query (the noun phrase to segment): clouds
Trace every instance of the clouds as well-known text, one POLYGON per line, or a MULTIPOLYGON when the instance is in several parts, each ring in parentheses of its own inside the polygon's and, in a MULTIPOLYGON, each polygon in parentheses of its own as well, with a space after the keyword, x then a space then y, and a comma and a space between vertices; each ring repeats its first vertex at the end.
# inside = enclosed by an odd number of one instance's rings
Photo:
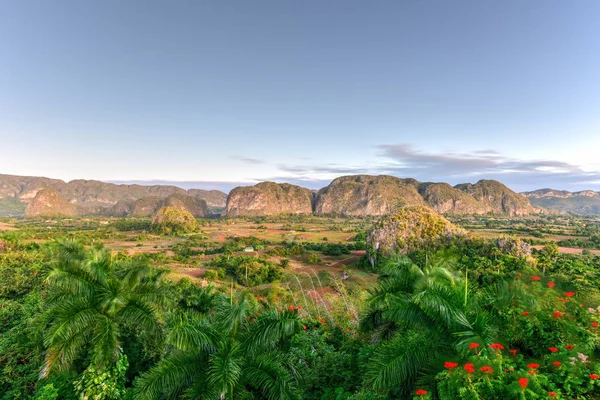
POLYGON ((586 171, 578 165, 557 160, 545 159, 521 159, 507 156, 493 149, 485 149, 468 152, 428 152, 405 143, 380 145, 375 147, 376 159, 367 165, 315 164, 294 165, 282 164, 276 166, 283 174, 271 180, 304 182, 305 186, 314 187, 319 183, 329 180, 341 175, 356 174, 386 174, 401 177, 410 177, 423 181, 442 181, 454 184, 466 182, 475 182, 480 179, 496 179, 506 184, 514 190, 523 191, 547 187, 571 190, 600 189, 600 171, 586 171))
POLYGON ((265 162, 266 161, 255 158, 251 158, 238 156, 233 156, 232 158, 236 160, 238 160, 248 164, 258 165, 259 164, 264 164, 265 162))

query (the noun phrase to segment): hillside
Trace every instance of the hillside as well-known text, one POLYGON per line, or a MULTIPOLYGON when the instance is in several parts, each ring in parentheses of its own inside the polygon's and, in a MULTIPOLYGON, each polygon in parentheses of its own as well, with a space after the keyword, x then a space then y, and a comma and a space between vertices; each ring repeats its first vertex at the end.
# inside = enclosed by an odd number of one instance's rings
POLYGON ((500 182, 493 180, 481 180, 474 184, 469 183, 457 185, 454 187, 472 196, 479 203, 481 208, 478 213, 486 213, 503 214, 513 216, 532 214, 536 212, 535 210, 527 199, 511 190, 500 182))
POLYGON ((272 182, 263 182, 253 186, 239 187, 232 190, 228 196, 226 208, 221 215, 229 217, 274 215, 279 214, 312 214, 313 193, 308 189, 289 184, 279 184, 272 182))
MULTIPOLYGON (((453 187, 446 183, 421 182, 410 178, 405 179, 384 175, 376 176, 364 175, 344 176, 333 180, 329 185, 314 193, 308 189, 293 185, 265 182, 252 186, 235 188, 228 196, 221 191, 195 189, 185 190, 174 186, 162 185, 147 186, 137 185, 120 185, 91 180, 77 180, 66 182, 57 179, 0 175, 0 216, 23 216, 27 206, 41 189, 52 188, 64 201, 65 213, 71 213, 66 204, 77 205, 77 213, 81 215, 102 215, 118 217, 130 216, 149 217, 155 214, 161 207, 170 206, 187 211, 198 217, 221 214, 228 217, 286 214, 307 214, 349 216, 378 216, 385 215, 405 206, 427 206, 442 214, 492 214, 516 216, 536 213, 527 198, 512 191, 500 182, 489 180, 482 180, 474 184, 461 184, 453 187)), ((595 198, 582 196, 592 204, 588 207, 589 214, 594 212, 595 198)))
POLYGON ((318 191, 315 209, 316 214, 364 216, 369 215, 384 215, 404 206, 426 205, 437 212, 447 214, 485 214, 490 213, 504 215, 525 215, 537 212, 527 200, 497 181, 482 180, 474 184, 463 184, 453 187, 446 183, 422 183, 412 179, 403 179, 384 175, 378 176, 358 175, 337 178, 330 185, 318 191))
POLYGON ((315 207, 315 213, 321 215, 340 215, 351 216, 384 215, 402 206, 424 204, 423 198, 418 194, 416 180, 406 180, 390 176, 379 176, 357 175, 337 178, 330 185, 318 191, 315 207))
MULTIPOLYGON (((0 216, 15 216, 24 215, 27 206, 41 189, 51 188, 69 203, 77 205, 79 210, 84 214, 105 214, 119 216, 127 216, 137 200, 150 197, 164 199, 172 195, 186 195, 206 202, 218 211, 225 207, 227 194, 214 190, 209 191, 194 189, 187 191, 176 186, 162 185, 145 186, 141 185, 121 185, 92 180, 75 180, 68 182, 42 177, 34 177, 7 175, 0 174, 0 216)), ((157 209, 153 209, 149 215, 153 215, 157 209)))
POLYGON ((600 192, 596 192, 589 190, 576 192, 562 191, 551 189, 550 188, 521 193, 530 201, 532 205, 549 209, 577 214, 588 215, 600 214, 600 192))
POLYGON ((367 237, 367 242, 370 252, 386 253, 393 251, 402 253, 411 252, 442 240, 449 239, 459 236, 466 236, 466 231, 455 226, 436 212, 424 206, 411 206, 401 208, 391 214, 384 216, 374 227, 367 237))
POLYGON ((48 188, 38 191, 33 199, 29 203, 25 211, 25 215, 29 217, 42 216, 75 216, 80 214, 82 212, 76 206, 70 203, 55 190, 51 188, 48 188))

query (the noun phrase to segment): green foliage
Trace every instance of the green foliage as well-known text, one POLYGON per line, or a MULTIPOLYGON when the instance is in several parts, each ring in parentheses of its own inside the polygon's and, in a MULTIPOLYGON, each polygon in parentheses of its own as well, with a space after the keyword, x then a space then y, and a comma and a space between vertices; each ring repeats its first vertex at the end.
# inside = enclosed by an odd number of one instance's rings
POLYGON ((125 386, 125 373, 129 365, 127 357, 120 353, 114 366, 106 367, 100 369, 93 365, 90 365, 73 384, 76 392, 80 400, 105 400, 122 399, 125 395, 126 391, 125 386))
MULTIPOLYGON (((282 267, 278 264, 259 257, 241 256, 230 256, 225 255, 214 257, 210 264, 214 267, 223 269, 228 274, 236 279, 238 283, 248 286, 253 286, 278 280, 282 278, 282 267)), ((212 273, 208 276, 214 276, 212 273)))
POLYGON ((73 368, 75 362, 83 360, 82 355, 90 356, 93 367, 103 369, 118 362, 120 346, 126 327, 130 326, 139 329, 144 335, 157 336, 162 335, 160 309, 166 306, 166 300, 159 290, 157 279, 159 275, 141 259, 116 261, 109 252, 104 250, 87 250, 76 242, 60 242, 55 249, 55 262, 46 280, 50 287, 45 310, 38 320, 40 332, 43 332, 43 340, 47 350, 41 376, 45 377, 57 372, 67 371, 73 368))
POLYGON ((198 230, 198 223, 192 214, 186 211, 177 209, 172 207, 162 207, 155 215, 152 221, 152 230, 160 234, 170 235, 168 234, 179 235, 194 232, 198 230))

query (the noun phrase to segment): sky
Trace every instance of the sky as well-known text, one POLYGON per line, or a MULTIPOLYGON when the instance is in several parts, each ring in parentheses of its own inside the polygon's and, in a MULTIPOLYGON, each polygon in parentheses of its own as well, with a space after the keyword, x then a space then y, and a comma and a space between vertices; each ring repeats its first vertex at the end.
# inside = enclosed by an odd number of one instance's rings
POLYGON ((228 189, 265 180, 293 183, 319 189, 337 176, 352 174, 383 174, 456 184, 494 178, 519 191, 549 187, 569 190, 600 189, 600 0, 509 0, 395 0, 391 1, 317 0, 190 0, 160 1, 0 0, 0 173, 51 177, 67 180, 80 178, 122 182, 168 182, 188 187, 228 189))

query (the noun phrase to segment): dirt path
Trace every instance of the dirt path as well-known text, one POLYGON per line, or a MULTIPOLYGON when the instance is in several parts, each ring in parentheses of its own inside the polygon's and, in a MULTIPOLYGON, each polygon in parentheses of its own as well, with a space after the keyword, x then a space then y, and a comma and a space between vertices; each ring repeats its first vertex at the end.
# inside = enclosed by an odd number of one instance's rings
MULTIPOLYGON (((579 248, 561 247, 559 247, 559 252, 565 254, 581 254, 583 249, 579 248)), ((600 255, 600 250, 594 249, 590 249, 591 253, 596 255, 600 255)), ((531 247, 539 250, 543 249, 544 246, 538 245, 534 246, 531 246, 531 247)))
POLYGON ((15 227, 11 225, 6 223, 0 222, 0 231, 10 230, 14 230, 16 229, 15 227))

